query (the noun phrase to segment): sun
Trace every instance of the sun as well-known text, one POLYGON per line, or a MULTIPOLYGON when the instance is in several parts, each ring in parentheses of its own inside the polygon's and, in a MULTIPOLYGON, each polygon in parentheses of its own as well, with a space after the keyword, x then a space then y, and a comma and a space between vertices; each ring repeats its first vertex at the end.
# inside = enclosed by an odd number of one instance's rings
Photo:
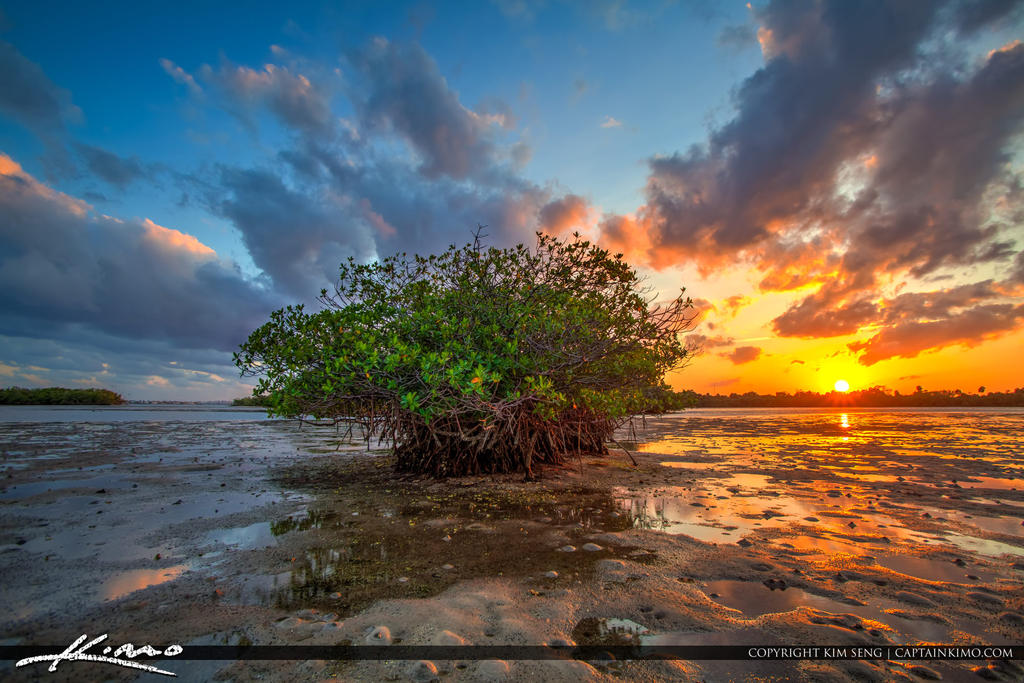
POLYGON ((849 384, 846 380, 840 379, 835 382, 834 387, 835 391, 840 392, 848 392, 850 388, 849 384))

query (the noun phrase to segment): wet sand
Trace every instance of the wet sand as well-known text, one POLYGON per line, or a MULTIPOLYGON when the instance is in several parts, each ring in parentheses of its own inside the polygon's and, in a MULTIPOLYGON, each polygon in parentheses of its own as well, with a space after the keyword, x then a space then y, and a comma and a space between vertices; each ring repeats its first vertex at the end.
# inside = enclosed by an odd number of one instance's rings
MULTIPOLYGON (((510 476, 437 480, 394 477, 387 455, 358 443, 339 445, 334 430, 267 421, 168 419, 122 422, 0 423, 2 617, 1 644, 68 644, 83 632, 141 644, 296 644, 747 644, 752 645, 1021 644, 1024 633, 1024 411, 718 411, 696 410, 651 420, 635 435, 618 435, 640 463, 635 469, 620 451, 544 472, 537 483, 510 476)), ((569 680, 592 679, 815 680, 1022 679, 1020 663, 855 661, 753 662, 189 662, 166 662, 183 680, 289 680, 309 678, 352 680, 569 680)), ((42 668, 2 671, 17 680, 119 680, 134 673, 105 665, 74 662, 51 674, 42 668)))

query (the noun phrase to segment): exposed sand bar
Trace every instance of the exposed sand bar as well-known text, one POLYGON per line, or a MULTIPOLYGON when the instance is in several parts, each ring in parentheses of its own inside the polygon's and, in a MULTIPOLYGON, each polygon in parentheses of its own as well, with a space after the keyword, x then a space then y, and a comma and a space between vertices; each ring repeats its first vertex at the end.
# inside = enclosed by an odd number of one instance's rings
MULTIPOLYGON (((851 411, 695 410, 647 421, 646 428, 619 437, 640 462, 635 470, 620 452, 588 459, 529 484, 512 475, 443 481, 395 478, 387 456, 358 442, 339 445, 334 430, 259 419, 259 413, 173 411, 156 414, 34 415, 31 422, 0 414, 0 559, 3 644, 67 644, 83 633, 108 633, 115 644, 291 644, 523 644, 592 643, 804 645, 961 644, 1021 644, 1024 630, 1024 411, 1003 410, 851 411)), ((175 662, 166 665, 184 680, 294 680, 311 678, 428 680, 435 674, 447 680, 662 680, 671 678, 833 680, 894 679, 937 675, 949 680, 977 680, 976 668, 997 679, 1019 680, 1024 671, 1006 662, 459 662, 175 662)), ((63 663, 58 673, 5 669, 16 680, 106 680, 134 676, 105 664, 63 663)))

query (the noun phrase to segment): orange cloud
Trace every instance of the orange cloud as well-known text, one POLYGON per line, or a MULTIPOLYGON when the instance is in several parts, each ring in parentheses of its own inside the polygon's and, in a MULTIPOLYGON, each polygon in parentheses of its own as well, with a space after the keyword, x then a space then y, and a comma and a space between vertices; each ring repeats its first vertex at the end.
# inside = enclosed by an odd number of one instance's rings
POLYGON ((163 227, 148 219, 143 219, 142 223, 145 239, 162 247, 168 247, 172 250, 184 251, 194 256, 201 257, 213 257, 217 254, 213 249, 202 243, 196 237, 181 232, 177 230, 163 227))
POLYGON ((577 195, 569 194, 561 198, 548 203, 541 208, 539 215, 540 230, 559 236, 563 236, 576 232, 583 234, 592 234, 596 228, 597 220, 597 213, 584 198, 577 195))

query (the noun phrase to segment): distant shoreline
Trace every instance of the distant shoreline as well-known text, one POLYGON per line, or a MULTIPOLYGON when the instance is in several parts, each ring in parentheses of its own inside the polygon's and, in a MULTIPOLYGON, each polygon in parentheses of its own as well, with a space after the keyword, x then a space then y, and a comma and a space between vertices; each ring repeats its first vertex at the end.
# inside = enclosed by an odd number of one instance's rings
POLYGON ((982 386, 978 393, 966 393, 959 390, 926 391, 920 388, 912 394, 903 394, 880 386, 860 391, 819 393, 815 392, 798 392, 791 394, 784 392, 764 395, 753 392, 724 394, 701 394, 691 391, 676 392, 683 403, 695 408, 924 408, 949 407, 1024 407, 1024 388, 1003 392, 986 392, 982 386))

